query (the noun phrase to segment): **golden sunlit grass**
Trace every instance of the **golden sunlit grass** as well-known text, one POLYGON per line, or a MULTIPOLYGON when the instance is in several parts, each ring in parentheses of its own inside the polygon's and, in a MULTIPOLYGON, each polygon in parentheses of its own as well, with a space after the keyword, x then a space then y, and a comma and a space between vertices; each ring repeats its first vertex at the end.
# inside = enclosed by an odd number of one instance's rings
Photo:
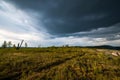
POLYGON ((120 80, 120 76, 119 78, 120 72, 120 57, 118 56, 114 56, 110 54, 107 54, 113 52, 110 50, 103 50, 101 51, 96 49, 88 48, 83 48, 65 47, 61 47, 59 48, 53 47, 49 48, 23 48, 19 50, 12 49, 0 49, 0 80, 42 80, 120 80))

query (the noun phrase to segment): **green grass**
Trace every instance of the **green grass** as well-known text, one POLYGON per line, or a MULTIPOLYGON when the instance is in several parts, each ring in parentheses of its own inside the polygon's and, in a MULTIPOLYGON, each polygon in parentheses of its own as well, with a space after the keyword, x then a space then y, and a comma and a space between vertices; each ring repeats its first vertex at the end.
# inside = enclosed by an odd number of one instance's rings
POLYGON ((111 52, 111 50, 106 50, 98 51, 96 50, 98 49, 87 48, 83 48, 65 47, 58 47, 60 48, 54 47, 50 47, 52 48, 23 48, 19 50, 12 49, 0 49, 0 80, 120 80, 120 59, 119 55, 118 57, 110 55, 111 54, 106 54, 106 51, 108 52, 107 53, 111 52))

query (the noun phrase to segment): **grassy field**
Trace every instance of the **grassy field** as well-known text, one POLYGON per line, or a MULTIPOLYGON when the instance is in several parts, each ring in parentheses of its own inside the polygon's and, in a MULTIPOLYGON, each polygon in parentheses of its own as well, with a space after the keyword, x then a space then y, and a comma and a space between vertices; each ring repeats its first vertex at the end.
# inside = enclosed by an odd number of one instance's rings
POLYGON ((0 80, 120 80, 120 56, 114 56, 110 54, 113 50, 101 50, 89 48, 83 48, 65 47, 58 47, 60 48, 55 47, 52 47, 48 48, 23 48, 19 50, 14 49, 10 48, 6 49, 0 49, 0 80))

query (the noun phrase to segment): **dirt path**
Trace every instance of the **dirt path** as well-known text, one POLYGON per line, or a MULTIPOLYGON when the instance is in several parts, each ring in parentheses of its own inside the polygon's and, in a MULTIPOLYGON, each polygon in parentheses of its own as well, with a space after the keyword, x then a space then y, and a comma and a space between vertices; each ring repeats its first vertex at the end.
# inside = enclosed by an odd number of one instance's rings
POLYGON ((73 56, 69 58, 66 58, 62 60, 58 60, 52 63, 50 63, 44 66, 39 68, 38 70, 38 68, 33 71, 37 72, 41 72, 42 70, 46 70, 56 66, 59 66, 61 64, 65 63, 65 62, 73 59, 79 56, 81 56, 81 57, 85 55, 85 53, 75 56, 73 56))

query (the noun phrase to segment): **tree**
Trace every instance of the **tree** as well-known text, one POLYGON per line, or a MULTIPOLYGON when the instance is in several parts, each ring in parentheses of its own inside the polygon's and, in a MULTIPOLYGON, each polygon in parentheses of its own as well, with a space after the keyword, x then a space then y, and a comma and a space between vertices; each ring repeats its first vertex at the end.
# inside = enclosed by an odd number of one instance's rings
POLYGON ((38 47, 39 48, 42 46, 39 44, 38 47))
POLYGON ((17 49, 18 50, 20 46, 20 42, 19 44, 18 42, 16 50, 17 49))
POLYGON ((65 47, 69 47, 68 43, 66 46, 65 44, 65 47))
POLYGON ((9 49, 12 45, 12 42, 10 40, 7 45, 8 45, 9 49))
POLYGON ((2 45, 3 48, 6 48, 7 46, 7 42, 5 40, 2 45))
POLYGON ((16 46, 17 45, 13 44, 13 48, 16 48, 16 46))
POLYGON ((26 42, 25 45, 26 49, 28 46, 26 42))

